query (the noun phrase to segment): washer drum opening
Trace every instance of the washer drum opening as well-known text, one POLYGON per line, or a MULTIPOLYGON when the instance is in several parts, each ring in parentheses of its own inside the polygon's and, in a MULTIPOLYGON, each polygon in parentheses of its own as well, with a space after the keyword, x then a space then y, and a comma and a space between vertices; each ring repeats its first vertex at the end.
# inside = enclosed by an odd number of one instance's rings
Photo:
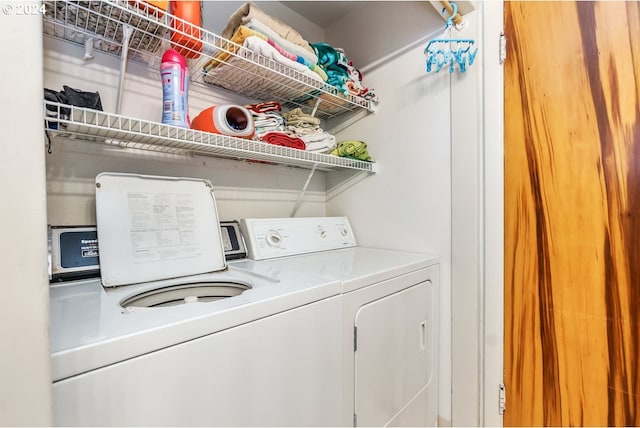
POLYGON ((127 298, 121 302, 121 307, 126 308, 153 308, 166 307, 197 302, 209 302, 240 295, 245 291, 251 289, 250 285, 239 283, 219 281, 213 281, 171 286, 150 290, 127 298))

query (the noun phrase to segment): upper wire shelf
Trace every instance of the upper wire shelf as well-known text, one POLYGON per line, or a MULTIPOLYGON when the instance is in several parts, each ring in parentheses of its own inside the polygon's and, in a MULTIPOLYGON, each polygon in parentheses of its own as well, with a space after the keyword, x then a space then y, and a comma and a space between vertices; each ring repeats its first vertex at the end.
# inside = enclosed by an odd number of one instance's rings
POLYGON ((376 164, 371 162, 279 146, 259 141, 221 135, 184 128, 79 107, 44 101, 44 115, 46 122, 46 130, 63 137, 81 136, 83 141, 89 141, 127 149, 141 150, 183 155, 203 155, 266 163, 279 164, 326 171, 349 169, 376 173, 376 164))
POLYGON ((130 59, 159 69, 161 53, 171 46, 171 33, 189 40, 200 39, 202 47, 196 51, 188 44, 179 46, 180 50, 187 53, 192 82, 218 87, 232 92, 263 101, 277 101, 287 108, 300 107, 320 118, 327 119, 352 111, 375 111, 374 101, 348 94, 344 94, 337 88, 272 59, 257 53, 176 17, 141 0, 95 0, 89 1, 45 0, 44 31, 46 35, 83 45, 91 44, 93 48, 119 57, 126 50, 130 59), (125 37, 124 26, 131 30, 130 36, 125 37), (218 66, 212 68, 204 66, 213 63, 218 66), (124 49, 124 40, 128 40, 128 46, 124 49))

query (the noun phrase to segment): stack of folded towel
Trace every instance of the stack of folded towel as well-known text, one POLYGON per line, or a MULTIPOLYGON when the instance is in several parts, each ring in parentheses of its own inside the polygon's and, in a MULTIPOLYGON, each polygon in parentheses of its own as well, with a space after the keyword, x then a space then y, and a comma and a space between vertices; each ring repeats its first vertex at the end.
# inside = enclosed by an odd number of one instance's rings
MULTIPOLYGON (((326 83, 337 88, 342 94, 359 96, 371 100, 378 101, 374 91, 364 86, 362 82, 362 75, 347 58, 343 50, 324 43, 311 44, 295 29, 262 11, 253 2, 247 2, 233 13, 221 35, 225 39, 216 44, 219 49, 211 59, 204 65, 205 81, 216 83, 236 81, 236 83, 262 85, 261 81, 253 82, 252 78, 242 77, 243 73, 237 73, 237 65, 231 66, 231 70, 225 70, 224 78, 219 77, 225 63, 231 65, 236 56, 254 60, 253 54, 257 54, 294 69, 305 76, 319 83, 326 83)), ((307 98, 295 100, 303 103, 307 98)), ((311 97, 319 95, 314 93, 311 97)), ((303 91, 309 87, 303 87, 303 91)))
POLYGON ((285 120, 281 113, 281 103, 274 101, 244 105, 251 113, 254 121, 255 129, 254 139, 275 145, 303 150, 307 149, 304 141, 296 136, 286 131, 285 124, 285 120))
POLYGON ((271 144, 320 153, 327 153, 335 148, 335 137, 320 128, 321 120, 303 112, 299 107, 287 112, 281 113, 281 105, 277 101, 268 102, 244 105, 252 114, 255 126, 255 132, 254 139, 271 144))
POLYGON ((205 74, 223 64, 236 54, 249 53, 240 51, 242 46, 249 51, 260 54, 275 61, 295 69, 301 73, 320 82, 327 81, 327 76, 323 69, 318 66, 318 59, 313 48, 296 30, 275 18, 270 16, 257 7, 254 3, 250 2, 244 4, 231 16, 227 25, 220 36, 232 42, 219 45, 220 49, 212 59, 205 64, 204 68, 205 74))
POLYGON ((320 119, 305 113, 299 108, 295 108, 288 112, 282 114, 285 120, 286 131, 290 135, 301 139, 305 143, 307 151, 322 153, 330 152, 335 146, 335 137, 320 128, 320 119))
POLYGON ((284 119, 280 113, 281 109, 280 103, 271 101, 273 102, 268 102, 245 105, 245 106, 251 113, 253 118, 255 129, 255 133, 254 135, 256 139, 261 139, 262 136, 270 132, 282 132, 285 130, 284 119))
POLYGON ((317 58, 308 41, 303 38, 300 33, 288 25, 273 17, 265 13, 252 2, 249 2, 244 4, 231 16, 227 25, 221 35, 223 38, 230 39, 239 26, 244 25, 263 34, 268 37, 282 44, 293 53, 307 58, 313 64, 317 64, 317 58))
POLYGON ((365 87, 362 82, 362 74, 354 67, 352 62, 348 59, 343 49, 337 48, 325 43, 313 43, 312 45, 317 55, 319 64, 324 70, 328 76, 327 83, 337 88, 344 94, 349 94, 362 97, 369 100, 379 101, 373 90, 365 87))
POLYGON ((286 112, 281 112, 281 103, 274 101, 244 105, 251 113, 254 120, 255 130, 254 139, 270 144, 318 153, 324 153, 366 161, 371 161, 371 157, 368 152, 366 143, 355 140, 349 140, 336 143, 335 136, 323 130, 320 126, 322 120, 303 112, 301 108, 296 108, 286 112))

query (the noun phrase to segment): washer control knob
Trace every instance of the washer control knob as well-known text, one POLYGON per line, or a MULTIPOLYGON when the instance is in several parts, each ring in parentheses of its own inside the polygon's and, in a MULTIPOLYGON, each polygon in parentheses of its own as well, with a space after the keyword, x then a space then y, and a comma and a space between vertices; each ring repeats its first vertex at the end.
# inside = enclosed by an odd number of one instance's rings
POLYGON ((270 230, 266 235, 266 240, 267 244, 271 247, 280 247, 280 246, 282 242, 282 237, 278 232, 274 230, 270 230))
POLYGON ((340 230, 340 234, 343 236, 348 236, 349 233, 346 227, 341 227, 340 230))
POLYGON ((327 234, 327 233, 324 229, 320 229, 318 233, 321 239, 322 238, 326 238, 327 234))

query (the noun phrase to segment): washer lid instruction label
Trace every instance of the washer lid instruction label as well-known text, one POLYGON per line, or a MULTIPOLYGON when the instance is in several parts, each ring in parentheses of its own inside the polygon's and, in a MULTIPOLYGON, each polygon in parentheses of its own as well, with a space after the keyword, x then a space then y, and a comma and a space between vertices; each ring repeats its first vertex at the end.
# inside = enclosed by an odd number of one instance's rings
POLYGON ((192 194, 172 193, 156 193, 128 192, 127 197, 127 203, 130 219, 130 234, 132 253, 135 263, 153 262, 167 260, 198 257, 202 254, 196 218, 195 205, 192 194))

